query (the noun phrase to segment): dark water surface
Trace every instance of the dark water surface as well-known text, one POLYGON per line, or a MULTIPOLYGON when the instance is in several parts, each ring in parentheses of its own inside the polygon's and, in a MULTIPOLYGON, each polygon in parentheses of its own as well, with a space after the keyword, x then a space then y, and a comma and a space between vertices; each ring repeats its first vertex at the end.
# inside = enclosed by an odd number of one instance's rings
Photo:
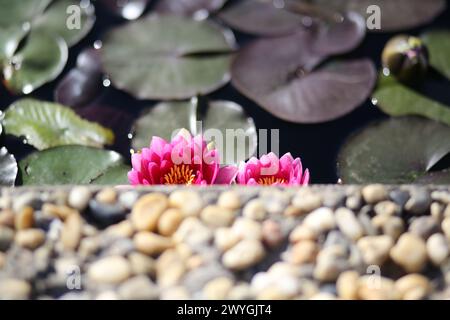
MULTIPOLYGON (((242 105, 250 116, 254 119, 258 129, 280 129, 280 154, 290 152, 296 157, 301 157, 304 165, 310 169, 313 183, 337 183, 336 162, 337 153, 345 138, 371 121, 384 117, 380 111, 372 105, 369 99, 359 108, 350 114, 338 120, 326 123, 313 125, 303 125, 286 122, 276 118, 242 95, 230 85, 229 85, 210 95, 211 99, 222 99, 231 100, 242 105)), ((55 81, 42 87, 30 95, 35 98, 52 101, 54 89, 60 80, 74 67, 77 55, 84 49, 90 46, 97 40, 102 39, 102 35, 112 27, 127 22, 113 16, 97 5, 97 20, 94 28, 82 42, 70 50, 70 58, 63 74, 55 81)), ((128 114, 122 119, 123 125, 116 135, 121 135, 119 145, 114 148, 129 158, 127 154, 126 135, 130 128, 132 120, 138 116, 143 108, 154 105, 157 101, 138 101, 124 93, 109 87, 103 95, 93 104, 113 108, 117 108, 128 114)), ((394 34, 368 34, 361 46, 357 50, 344 57, 370 57, 379 68, 381 52, 385 44, 394 34)), ((436 75, 422 87, 422 91, 431 97, 450 105, 450 82, 436 75)), ((20 140, 9 137, 3 137, 3 143, 19 160, 33 149, 22 144, 20 140)), ((425 30, 436 28, 450 28, 450 9, 449 9, 431 25, 408 31, 408 34, 418 35, 425 30)), ((8 105, 19 98, 11 95, 0 85, 0 110, 6 109, 8 105)), ((235 32, 239 44, 243 45, 252 39, 251 37, 235 32)))

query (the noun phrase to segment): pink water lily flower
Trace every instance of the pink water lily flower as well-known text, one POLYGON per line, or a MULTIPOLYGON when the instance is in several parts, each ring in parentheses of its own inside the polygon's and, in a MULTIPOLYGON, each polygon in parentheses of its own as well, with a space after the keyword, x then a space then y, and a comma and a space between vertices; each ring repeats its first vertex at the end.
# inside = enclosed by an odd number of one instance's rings
POLYGON ((290 153, 285 154, 279 159, 277 155, 273 153, 268 154, 263 156, 259 159, 253 157, 247 162, 241 165, 237 177, 237 183, 244 185, 288 185, 292 186, 301 185, 308 185, 310 177, 309 171, 307 168, 304 172, 300 158, 294 159, 290 153))
POLYGON ((132 169, 128 174, 128 178, 131 185, 198 185, 229 184, 234 180, 237 173, 237 168, 232 166, 220 168, 219 155, 217 149, 208 148, 206 141, 200 135, 193 137, 185 131, 182 131, 169 142, 159 137, 153 137, 149 148, 144 148, 138 153, 132 154, 132 169))

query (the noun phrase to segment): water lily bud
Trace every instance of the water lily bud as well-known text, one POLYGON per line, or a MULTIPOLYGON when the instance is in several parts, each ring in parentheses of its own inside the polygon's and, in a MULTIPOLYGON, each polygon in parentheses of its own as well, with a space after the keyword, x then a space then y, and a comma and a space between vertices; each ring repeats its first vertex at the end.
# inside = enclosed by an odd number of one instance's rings
POLYGON ((405 35, 401 35, 393 38, 386 44, 382 54, 382 62, 384 70, 384 74, 389 74, 393 75, 402 82, 409 83, 414 83, 420 81, 426 73, 428 66, 428 50, 419 38, 405 35))

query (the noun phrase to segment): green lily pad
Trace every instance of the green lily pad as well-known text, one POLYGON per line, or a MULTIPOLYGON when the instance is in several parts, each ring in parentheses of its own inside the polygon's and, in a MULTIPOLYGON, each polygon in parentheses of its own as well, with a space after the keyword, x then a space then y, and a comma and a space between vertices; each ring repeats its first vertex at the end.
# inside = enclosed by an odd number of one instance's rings
MULTIPOLYGON (((13 155, 9 154, 8 150, 3 147, 0 150, 0 186, 14 186, 18 171, 18 166, 16 161, 13 155)), ((0 127, 0 134, 1 132, 1 125, 0 127)))
POLYGON ((113 84, 118 88, 128 92, 139 99, 182 99, 189 98, 198 94, 207 94, 226 84, 230 80, 229 71, 232 56, 231 52, 235 45, 234 37, 211 22, 205 21, 196 21, 185 17, 152 15, 138 21, 130 23, 111 32, 105 37, 102 50, 103 65, 113 84))
POLYGON ((139 150, 144 147, 148 147, 153 136, 159 136, 170 141, 173 135, 179 129, 186 128, 194 135, 198 134, 202 132, 206 139, 214 142, 222 157, 221 164, 234 164, 247 159, 256 153, 257 145, 257 137, 256 128, 254 122, 251 118, 247 117, 242 107, 231 101, 215 101, 208 103, 199 103, 197 99, 194 99, 190 102, 173 102, 161 103, 151 108, 138 119, 134 126, 134 132, 132 142, 132 146, 135 150, 139 150), (227 128, 228 130, 229 140, 227 140, 227 128))
POLYGON ((442 124, 426 119, 418 117, 403 117, 401 118, 392 118, 370 125, 348 139, 340 151, 338 158, 338 173, 343 182, 347 184, 363 184, 374 183, 397 184, 424 183, 450 183, 450 170, 446 168, 439 170, 433 170, 450 152, 450 128, 442 124))
POLYGON ((194 16, 207 17, 210 12, 214 12, 220 9, 224 4, 228 0, 191 0, 187 1, 173 0, 161 0, 157 2, 155 9, 158 13, 169 14, 181 15, 186 16, 194 16))
POLYGON ((450 79, 450 31, 441 30, 424 33, 421 37, 429 52, 430 58, 430 65, 438 71, 443 75, 450 79))
POLYGON ((399 116, 414 115, 426 117, 433 120, 444 123, 450 126, 450 107, 436 101, 432 100, 397 81, 394 76, 386 76, 380 73, 378 87, 373 94, 372 102, 380 108, 385 113, 392 116, 399 116))
POLYGON ((29 144, 40 150, 58 146, 76 144, 97 147, 101 147, 106 144, 112 144, 114 140, 114 135, 111 130, 104 128, 97 124, 86 121, 77 116, 73 110, 58 104, 31 99, 23 99, 14 103, 6 110, 3 122, 5 133, 20 137, 24 137, 29 144))
POLYGON ((28 37, 23 48, 16 52, 8 59, 4 59, 2 65, 4 82, 8 89, 14 93, 19 94, 29 94, 37 88, 55 79, 63 70, 68 58, 68 49, 66 43, 61 38, 57 38, 44 33, 32 32, 28 37))
POLYGON ((44 11, 49 5, 53 0, 22 0, 18 1, 12 0, 0 0, 0 8, 3 8, 0 11, 0 26, 4 27, 8 27, 14 25, 19 25, 23 23, 29 22, 37 16, 41 15, 44 11))
POLYGON ((64 146, 33 153, 26 158, 19 162, 19 167, 23 185, 58 185, 77 184, 81 185, 88 184, 124 184, 127 180, 124 161, 121 155, 113 151, 109 151, 83 146, 64 146))

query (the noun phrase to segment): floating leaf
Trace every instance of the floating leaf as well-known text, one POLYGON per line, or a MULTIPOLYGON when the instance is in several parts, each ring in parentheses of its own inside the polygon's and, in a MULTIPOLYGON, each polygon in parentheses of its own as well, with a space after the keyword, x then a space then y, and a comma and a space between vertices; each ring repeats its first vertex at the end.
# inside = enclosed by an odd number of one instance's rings
POLYGON ((443 170, 433 171, 434 167, 450 153, 450 128, 446 126, 433 121, 417 117, 405 117, 401 118, 392 118, 370 125, 349 139, 342 148, 338 157, 338 169, 340 177, 345 184, 360 184, 377 183, 394 184, 425 183, 450 183, 450 172, 447 168, 443 170))
POLYGON ((227 36, 218 26, 206 21, 196 21, 182 17, 153 15, 144 19, 129 24, 113 31, 106 36, 102 51, 103 65, 113 84, 118 88, 126 91, 141 99, 184 99, 200 94, 207 94, 217 89, 229 81, 229 68, 231 61, 230 51, 234 48, 234 38, 227 36))
POLYGON ((13 25, 20 25, 24 23, 32 21, 36 17, 42 14, 52 1, 53 0, 22 0, 18 1, 14 0, 0 0, 0 8, 3 8, 0 11, 0 26, 5 27, 9 27, 13 25))
POLYGON ((43 33, 32 32, 28 37, 23 48, 19 49, 11 58, 3 61, 2 66, 5 83, 9 90, 17 94, 28 94, 42 85, 55 79, 63 70, 68 58, 68 48, 64 41, 60 38, 56 38, 43 33))
MULTIPOLYGON (((3 147, 0 150, 0 186, 14 186, 18 171, 17 163, 13 155, 9 154, 8 150, 3 147)), ((1 125, 0 127, 0 135, 1 133, 1 125)))
POLYGON ((107 8, 110 11, 116 15, 128 20, 135 20, 141 16, 144 12, 150 0, 129 0, 125 1, 121 0, 100 0, 101 4, 107 8))
POLYGON ((101 147, 106 144, 112 144, 114 140, 114 134, 109 130, 104 128, 97 124, 86 121, 77 116, 71 109, 58 104, 40 101, 32 99, 22 99, 11 105, 6 111, 3 123, 6 133, 16 136, 25 138, 29 144, 40 150, 57 146, 75 144, 90 146, 101 147))
POLYGON ((374 5, 380 8, 380 20, 381 29, 369 30, 376 32, 391 32, 405 30, 419 26, 430 22, 444 11, 446 7, 446 0, 356 0, 312 0, 313 3, 324 7, 333 8, 338 11, 342 12, 355 11, 366 17, 370 17, 374 12, 367 10, 374 5))
POLYGON ((229 164, 238 163, 249 158, 256 153, 257 143, 256 127, 252 119, 247 117, 242 107, 230 101, 216 101, 199 105, 197 99, 190 102, 173 102, 161 103, 150 109, 141 117, 136 122, 134 128, 134 135, 132 141, 132 146, 136 151, 149 146, 150 141, 153 136, 159 136, 167 140, 171 139, 176 130, 183 128, 188 129, 194 136, 201 131, 207 140, 215 141, 215 146, 219 149, 222 159, 221 164, 229 164), (229 137, 227 141, 227 129, 229 137))
POLYGON ((181 15, 186 16, 196 16, 207 17, 209 12, 213 12, 219 10, 224 4, 228 0, 191 0, 187 1, 173 0, 160 0, 157 4, 155 8, 156 12, 160 13, 169 14, 181 15))
POLYGON ((123 184, 127 181, 126 177, 124 159, 116 152, 81 146, 62 146, 33 153, 19 163, 20 172, 23 185, 58 185, 77 184, 81 185, 88 184, 123 184))
POLYGON ((440 31, 433 31, 423 34, 421 37, 429 52, 430 58, 430 65, 450 80, 450 31, 438 30, 440 31))
POLYGON ((432 100, 397 81, 393 76, 385 76, 381 73, 379 77, 379 82, 376 90, 373 94, 373 102, 384 112, 392 116, 397 116, 416 115, 426 117, 433 120, 444 123, 450 126, 450 107, 442 104, 442 103, 432 100))
POLYGON ((16 51, 21 41, 26 35, 29 31, 27 27, 19 27, 15 26, 13 27, 9 27, 4 29, 0 27, 0 65, 4 66, 4 63, 9 63, 9 59, 11 59, 16 51))
POLYGON ((302 32, 291 35, 277 38, 257 40, 241 51, 235 60, 232 67, 232 83, 242 93, 256 102, 267 111, 284 120, 299 123, 319 123, 336 119, 352 111, 357 107, 369 96, 376 81, 376 72, 373 63, 367 59, 348 61, 336 61, 315 69, 326 57, 326 51, 330 51, 334 54, 349 48, 349 43, 339 48, 335 46, 325 47, 323 43, 310 35, 302 32), (272 48, 284 48, 276 51, 272 48))

